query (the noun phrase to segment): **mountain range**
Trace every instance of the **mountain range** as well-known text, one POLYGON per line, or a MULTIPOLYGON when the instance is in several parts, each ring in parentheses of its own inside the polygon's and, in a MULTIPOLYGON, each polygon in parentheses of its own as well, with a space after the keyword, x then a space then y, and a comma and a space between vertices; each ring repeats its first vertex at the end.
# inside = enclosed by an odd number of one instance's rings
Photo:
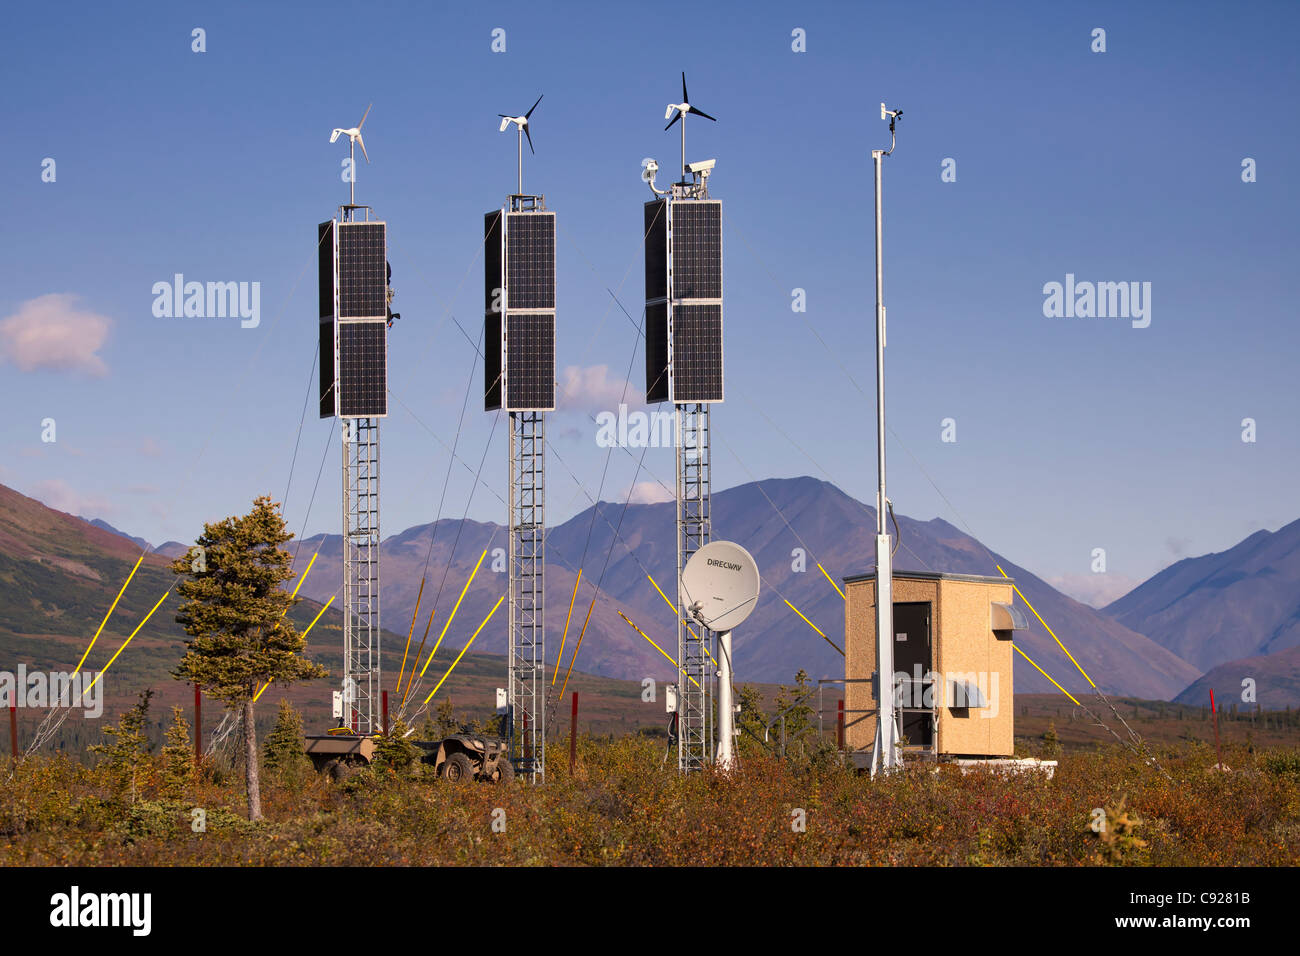
MULTIPOLYGON (((712 537, 739 541, 754 555, 763 577, 762 592, 752 615, 734 637, 737 679, 788 683, 800 668, 814 678, 843 678, 843 657, 830 643, 843 647, 844 601, 817 566, 818 562, 834 580, 869 569, 873 562, 875 511, 826 481, 805 477, 752 482, 712 494, 712 537), (788 608, 787 599, 826 634, 825 640, 788 608)), ((598 581, 600 588, 580 653, 581 667, 601 675, 627 679, 670 678, 674 666, 618 616, 621 611, 669 654, 675 649, 675 612, 648 580, 648 574, 672 598, 675 587, 675 505, 601 503, 550 529, 547 538, 547 648, 558 648, 579 567, 584 573, 568 639, 566 662, 598 581)), ((1111 692, 1167 700, 1201 675, 1199 670, 1141 634, 1052 588, 1045 581, 939 518, 921 522, 899 514, 900 546, 895 559, 900 570, 939 570, 996 576, 999 563, 1095 681, 1111 692)), ((483 551, 489 552, 458 613, 450 642, 473 630, 507 588, 503 550, 493 569, 493 549, 507 547, 506 529, 498 524, 445 519, 411 528, 384 539, 381 548, 383 620, 392 631, 408 632, 427 558, 429 571, 414 640, 419 641, 431 604, 439 607, 431 643, 483 551)), ((305 539, 296 564, 300 570, 317 550, 320 554, 300 593, 325 601, 341 583, 341 537, 330 535, 305 539)), ((1088 684, 1041 626, 1017 639, 1028 654, 1070 690, 1088 684)), ((1018 659, 1014 686, 1025 692, 1053 692, 1050 682, 1018 659)), ((478 638, 474 649, 503 654, 506 644, 505 620, 499 618, 478 638)))
MULTIPOLYGON (((1225 552, 1179 561, 1101 611, 1079 602, 942 519, 918 520, 899 514, 896 568, 996 575, 999 564, 1093 680, 1108 693, 1199 704, 1210 685, 1226 700, 1241 693, 1242 678, 1252 678, 1266 706, 1300 705, 1300 520, 1275 532, 1259 532, 1225 552)), ((871 569, 875 511, 824 480, 802 478, 760 480, 718 492, 712 497, 713 537, 739 541, 755 556, 763 576, 762 593, 751 617, 734 637, 738 681, 789 682, 800 668, 815 679, 843 677, 844 603, 829 580, 871 569), (789 608, 787 600, 825 633, 824 639, 789 608)), ((673 665, 621 617, 620 611, 669 654, 675 649, 674 612, 648 578, 673 597, 675 558, 675 505, 600 503, 551 528, 547 536, 547 648, 552 663, 564 639, 566 668, 591 605, 575 670, 620 680, 672 679, 673 665), (567 635, 564 629, 579 567, 583 572, 567 635)), ((61 619, 78 634, 110 604, 122 575, 116 568, 138 557, 144 542, 101 521, 74 519, 0 485, 0 642, 30 647, 31 635, 59 631, 61 619)), ((476 563, 487 553, 439 649, 440 658, 461 648, 506 588, 506 528, 495 523, 445 518, 383 538, 381 556, 385 656, 399 659, 410 631, 417 646, 428 625, 432 648, 476 563), (418 619, 413 620, 421 579, 425 583, 418 619)), ((317 556, 299 592, 316 607, 338 591, 342 576, 340 535, 318 535, 290 544, 299 574, 317 556)), ((1087 690, 1088 683, 1037 619, 1016 639, 1019 646, 1071 692, 1087 690)), ((505 653, 506 605, 476 639, 472 655, 505 653)), ((1015 690, 1032 693, 1055 691, 1038 672, 1017 657, 1015 690)), ((141 571, 155 588, 169 579, 164 555, 149 554, 141 571)), ((151 601, 139 589, 124 597, 123 612, 137 620, 151 601)), ((338 636, 333 610, 320 625, 338 636)), ((167 542, 168 555, 182 552, 185 545, 167 542)))

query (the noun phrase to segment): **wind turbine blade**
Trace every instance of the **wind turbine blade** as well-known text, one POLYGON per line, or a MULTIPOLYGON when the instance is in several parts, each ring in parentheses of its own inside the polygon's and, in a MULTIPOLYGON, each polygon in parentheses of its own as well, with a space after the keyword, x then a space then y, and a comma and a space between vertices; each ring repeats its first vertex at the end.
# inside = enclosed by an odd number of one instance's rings
POLYGON ((716 122, 716 118, 693 106, 689 106, 689 112, 691 113, 716 122))
POLYGON ((682 100, 683 103, 689 103, 689 98, 687 94, 687 88, 684 70, 682 73, 682 85, 683 89, 682 100))
POLYGON ((364 113, 362 119, 358 125, 357 129, 360 130, 364 123, 374 103, 370 103, 364 113))
POLYGON ((684 114, 679 110, 674 114, 672 119, 665 127, 665 131, 673 125, 679 121, 684 114))
POLYGON ((356 140, 361 147, 363 152, 363 156, 365 157, 367 164, 370 164, 364 141, 359 132, 356 140))
POLYGON ((499 117, 511 119, 512 117, 508 116, 508 114, 498 114, 499 117))
POLYGON ((530 153, 535 153, 531 139, 531 135, 527 124, 522 125, 522 129, 528 141, 530 148, 530 153))
POLYGON ((540 95, 538 99, 528 111, 524 114, 524 118, 526 119, 530 118, 532 113, 540 102, 544 94, 540 95))

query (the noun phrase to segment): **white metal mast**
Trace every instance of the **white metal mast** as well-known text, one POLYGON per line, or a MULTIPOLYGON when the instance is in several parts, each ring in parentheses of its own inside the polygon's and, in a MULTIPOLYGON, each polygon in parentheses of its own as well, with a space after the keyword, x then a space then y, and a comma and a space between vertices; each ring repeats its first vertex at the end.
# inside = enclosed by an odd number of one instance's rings
POLYGON ((884 359, 886 340, 886 314, 883 299, 882 212, 882 174, 883 158, 891 154, 895 144, 895 125, 902 111, 890 111, 881 103, 881 118, 890 120, 891 144, 889 150, 873 150, 875 198, 877 431, 878 489, 876 500, 877 528, 876 538, 876 604, 877 722, 871 769, 872 777, 879 770, 889 770, 902 765, 899 743, 898 717, 895 708, 893 649, 892 541, 887 529, 885 514, 888 504, 886 489, 886 453, 884 359))

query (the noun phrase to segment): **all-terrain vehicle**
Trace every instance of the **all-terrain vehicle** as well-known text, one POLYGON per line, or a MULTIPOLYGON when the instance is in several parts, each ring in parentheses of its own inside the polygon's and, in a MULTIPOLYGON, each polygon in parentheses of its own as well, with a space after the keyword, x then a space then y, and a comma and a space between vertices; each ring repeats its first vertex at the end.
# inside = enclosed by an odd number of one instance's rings
MULTIPOLYGON (((472 781, 507 783, 515 778, 515 772, 509 758, 509 748, 507 739, 491 735, 463 731, 436 741, 412 741, 422 751, 421 762, 434 768, 438 776, 453 783, 472 781)), ((307 736, 305 750, 317 771, 326 773, 336 781, 343 780, 355 770, 371 763, 375 750, 373 738, 354 734, 340 727, 327 734, 307 736)))
POLYGON ((451 735, 439 741, 414 741, 415 745, 424 751, 421 759, 426 764, 434 767, 439 777, 453 783, 471 780, 506 784, 515 778, 515 772, 510 759, 507 739, 489 735, 464 732, 451 735))

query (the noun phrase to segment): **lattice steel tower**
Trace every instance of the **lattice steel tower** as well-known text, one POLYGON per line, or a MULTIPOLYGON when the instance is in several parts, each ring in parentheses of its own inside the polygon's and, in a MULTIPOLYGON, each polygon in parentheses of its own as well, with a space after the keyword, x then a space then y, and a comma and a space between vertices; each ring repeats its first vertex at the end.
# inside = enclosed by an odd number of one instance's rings
POLYGON ((711 117, 688 104, 683 74, 683 103, 669 105, 670 124, 682 121, 682 180, 661 191, 653 184, 657 164, 648 160, 643 178, 659 197, 645 204, 646 362, 646 402, 672 401, 676 420, 676 537, 678 605, 678 764, 681 771, 696 770, 714 759, 713 695, 717 673, 713 633, 687 622, 680 576, 689 558, 711 539, 711 404, 723 402, 721 201, 709 198, 707 185, 714 161, 685 164, 685 115, 711 117))
POLYGON ((485 214, 485 410, 506 410, 509 417, 509 622, 507 674, 507 734, 516 771, 542 783, 545 775, 545 506, 546 412, 555 408, 555 214, 546 209, 544 196, 522 194, 522 139, 527 133, 531 109, 521 117, 502 116, 501 131, 513 122, 519 130, 519 189, 502 208, 485 214))
POLYGON ((320 321, 320 417, 339 417, 342 436, 342 531, 344 666, 343 685, 344 723, 359 735, 379 732, 378 716, 381 691, 380 614, 379 420, 387 415, 386 358, 390 298, 386 253, 386 222, 370 219, 371 208, 350 204, 340 207, 339 217, 318 226, 320 321))

